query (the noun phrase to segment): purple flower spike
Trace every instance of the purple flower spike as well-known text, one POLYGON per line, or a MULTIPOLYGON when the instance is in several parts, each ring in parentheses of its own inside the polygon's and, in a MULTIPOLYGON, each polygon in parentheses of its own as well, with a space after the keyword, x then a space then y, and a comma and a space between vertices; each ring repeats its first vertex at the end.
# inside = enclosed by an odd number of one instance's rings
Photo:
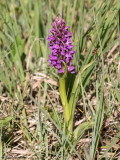
POLYGON ((51 63, 51 67, 56 66, 57 70, 58 68, 58 73, 64 73, 65 71, 65 65, 66 63, 67 70, 73 74, 75 71, 74 72, 75 67, 73 66, 72 65, 73 55, 75 52, 75 51, 71 49, 75 46, 72 45, 72 41, 69 39, 73 36, 71 36, 71 32, 68 31, 70 27, 69 26, 65 26, 66 23, 64 19, 62 19, 60 15, 57 15, 57 16, 54 21, 53 21, 51 25, 52 25, 52 30, 51 28, 50 33, 53 35, 48 34, 48 38, 47 39, 49 42, 49 47, 52 51, 53 52, 49 55, 49 59, 50 60, 46 61, 51 63))

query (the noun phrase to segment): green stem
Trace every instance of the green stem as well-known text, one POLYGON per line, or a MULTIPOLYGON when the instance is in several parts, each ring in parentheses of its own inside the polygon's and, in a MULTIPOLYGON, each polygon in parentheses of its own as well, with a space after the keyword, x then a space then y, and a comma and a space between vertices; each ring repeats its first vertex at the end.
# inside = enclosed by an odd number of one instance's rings
POLYGON ((65 82, 65 77, 64 76, 60 76, 59 81, 59 89, 62 103, 64 112, 64 116, 65 122, 66 123, 68 124, 70 120, 70 114, 68 102, 66 93, 65 82))

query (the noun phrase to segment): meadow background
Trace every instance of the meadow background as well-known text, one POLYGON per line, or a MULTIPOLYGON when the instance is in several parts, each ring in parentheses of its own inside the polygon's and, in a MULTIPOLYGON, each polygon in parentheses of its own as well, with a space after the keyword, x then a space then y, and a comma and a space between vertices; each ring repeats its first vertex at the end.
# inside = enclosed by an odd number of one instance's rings
POLYGON ((19 159, 60 160, 76 160, 80 159, 84 160, 120 160, 120 1, 118 0, 1 0, 0 3, 0 160, 9 159, 19 159), (52 27, 50 22, 59 14, 64 18, 72 33, 72 39, 75 51, 74 60, 76 74, 69 74, 66 81, 68 96, 68 100, 71 88, 76 76, 78 77, 75 88, 75 94, 77 101, 74 117, 74 131, 78 125, 80 130, 76 131, 76 137, 69 134, 66 135, 65 126, 63 119, 63 113, 58 86, 58 81, 59 77, 56 69, 51 67, 47 61, 50 51, 47 39, 49 31, 52 27), (92 122, 91 125, 85 127, 84 122, 92 122))

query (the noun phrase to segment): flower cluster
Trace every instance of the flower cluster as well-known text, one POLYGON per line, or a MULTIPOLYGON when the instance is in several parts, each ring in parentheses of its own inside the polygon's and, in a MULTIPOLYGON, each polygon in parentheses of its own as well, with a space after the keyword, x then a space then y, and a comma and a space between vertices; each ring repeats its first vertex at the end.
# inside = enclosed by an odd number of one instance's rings
POLYGON ((60 15, 57 15, 57 16, 51 25, 52 25, 53 28, 49 31, 53 34, 51 36, 49 33, 47 40, 51 42, 49 42, 49 47, 52 51, 53 52, 49 55, 49 59, 48 62, 51 62, 51 67, 56 66, 58 70, 58 73, 64 73, 65 65, 67 66, 67 70, 71 72, 71 73, 75 73, 74 69, 76 68, 73 65, 72 67, 73 54, 76 52, 71 49, 74 47, 70 39, 72 37, 70 32, 68 30, 69 26, 64 27, 66 23, 64 19, 62 19, 60 15))

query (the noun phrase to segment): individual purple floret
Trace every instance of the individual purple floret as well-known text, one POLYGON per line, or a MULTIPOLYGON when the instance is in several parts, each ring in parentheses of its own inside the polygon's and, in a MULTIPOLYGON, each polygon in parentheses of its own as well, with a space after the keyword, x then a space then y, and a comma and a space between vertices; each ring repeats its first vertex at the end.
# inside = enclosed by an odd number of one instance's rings
POLYGON ((49 47, 52 51, 53 52, 49 55, 49 59, 48 62, 51 62, 51 67, 56 66, 57 70, 58 68, 58 73, 64 73, 65 68, 65 64, 66 64, 68 72, 75 73, 74 69, 76 68, 73 66, 72 65, 73 55, 75 52, 75 51, 71 49, 74 47, 70 39, 72 37, 70 32, 68 31, 69 27, 69 26, 64 27, 66 23, 64 19, 62 19, 60 15, 57 15, 57 16, 51 25, 52 25, 53 28, 50 31, 52 35, 48 34, 48 36, 47 40, 51 42, 49 42, 49 47))

